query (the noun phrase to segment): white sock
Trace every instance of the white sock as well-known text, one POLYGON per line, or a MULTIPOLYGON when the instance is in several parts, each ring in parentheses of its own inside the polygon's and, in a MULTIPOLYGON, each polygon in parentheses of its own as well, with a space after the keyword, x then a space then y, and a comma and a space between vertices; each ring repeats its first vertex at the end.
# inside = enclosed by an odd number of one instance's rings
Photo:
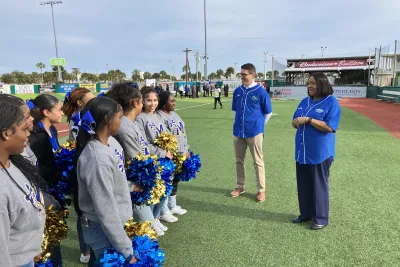
POLYGON ((172 196, 169 196, 168 199, 168 207, 170 210, 177 206, 176 203, 176 195, 172 196))

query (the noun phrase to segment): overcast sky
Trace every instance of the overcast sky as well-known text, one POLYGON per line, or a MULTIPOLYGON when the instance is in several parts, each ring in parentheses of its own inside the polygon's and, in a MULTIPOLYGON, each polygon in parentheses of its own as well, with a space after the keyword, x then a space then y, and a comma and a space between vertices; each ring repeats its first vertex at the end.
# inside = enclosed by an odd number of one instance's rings
MULTIPOLYGON (((337 0, 333 1, 313 0, 296 1, 292 0, 269 1, 265 0, 207 0, 207 25, 208 33, 209 73, 219 68, 225 69, 238 63, 237 67, 251 61, 262 73, 264 56, 263 52, 275 55, 278 61, 285 63, 287 58, 321 56, 321 46, 327 46, 325 57, 340 55, 367 55, 370 48, 389 45, 393 51, 395 39, 400 40, 400 0, 337 0)), ((107 72, 107 63, 110 69, 120 69, 130 75, 131 71, 137 68, 143 71, 158 72, 164 69, 169 73, 174 66, 176 76, 180 76, 185 62, 185 48, 204 52, 204 23, 203 0, 178 1, 146 0, 64 0, 63 4, 55 5, 54 9, 59 51, 59 56, 66 58, 66 70, 77 67, 86 72, 107 72)), ((50 58, 55 56, 54 41, 50 6, 41 6, 39 0, 0 0, 0 23, 1 27, 0 42, 0 74, 16 70, 28 72, 37 71, 35 64, 41 61, 48 66, 50 58)), ((195 69, 195 56, 190 53, 190 68, 195 69)), ((268 57, 268 69, 271 69, 271 57, 268 57)))

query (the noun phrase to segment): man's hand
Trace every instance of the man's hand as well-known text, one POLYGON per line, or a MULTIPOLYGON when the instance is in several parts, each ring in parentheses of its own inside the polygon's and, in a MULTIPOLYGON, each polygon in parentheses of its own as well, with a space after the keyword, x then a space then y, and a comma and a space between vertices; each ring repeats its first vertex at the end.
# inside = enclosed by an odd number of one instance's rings
POLYGON ((170 152, 167 152, 166 156, 167 158, 172 159, 173 156, 172 155, 170 152))
POLYGON ((136 257, 134 256, 136 255, 134 255, 129 263, 130 264, 136 263, 137 261, 136 257))
POLYGON ((186 158, 190 158, 190 153, 191 152, 187 151, 186 156, 186 158))
POLYGON ((298 127, 301 125, 305 124, 309 121, 309 117, 299 117, 295 119, 292 122, 293 127, 297 128, 298 127))

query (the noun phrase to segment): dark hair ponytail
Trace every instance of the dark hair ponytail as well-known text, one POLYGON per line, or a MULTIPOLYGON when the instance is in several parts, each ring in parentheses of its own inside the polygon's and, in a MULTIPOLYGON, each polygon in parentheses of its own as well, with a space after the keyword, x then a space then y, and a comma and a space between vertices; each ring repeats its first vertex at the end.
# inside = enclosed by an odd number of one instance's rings
MULTIPOLYGON (((104 128, 116 114, 121 111, 121 106, 117 102, 110 98, 106 97, 97 97, 90 100, 86 105, 84 109, 80 113, 82 119, 86 112, 90 112, 94 120, 95 124, 92 130, 96 133, 104 128)), ((76 139, 77 140, 76 147, 76 151, 74 159, 74 167, 73 174, 71 178, 71 192, 73 196, 74 202, 74 207, 79 216, 83 213, 79 210, 78 200, 78 193, 79 191, 77 177, 77 164, 80 156, 85 147, 92 139, 97 139, 96 134, 93 135, 89 133, 84 129, 80 127, 78 135, 76 139)))
POLYGON ((141 94, 138 89, 134 87, 132 83, 118 83, 114 85, 113 85, 111 89, 107 92, 105 96, 110 98, 114 100, 119 104, 122 106, 124 112, 128 112, 132 110, 132 100, 138 101, 141 97, 141 94))
POLYGON ((171 92, 166 91, 162 91, 159 95, 159 100, 157 110, 161 110, 165 108, 165 106, 168 102, 169 98, 172 94, 171 92))
POLYGON ((84 88, 78 87, 71 91, 62 108, 64 113, 67 118, 67 122, 70 122, 72 115, 78 111, 79 110, 78 101, 82 101, 84 99, 85 95, 91 92, 91 90, 84 88))
POLYGON ((35 106, 31 111, 31 115, 34 119, 34 124, 38 123, 38 122, 44 118, 43 111, 46 110, 51 111, 60 101, 59 99, 52 95, 48 94, 41 94, 31 101, 34 105, 35 106))

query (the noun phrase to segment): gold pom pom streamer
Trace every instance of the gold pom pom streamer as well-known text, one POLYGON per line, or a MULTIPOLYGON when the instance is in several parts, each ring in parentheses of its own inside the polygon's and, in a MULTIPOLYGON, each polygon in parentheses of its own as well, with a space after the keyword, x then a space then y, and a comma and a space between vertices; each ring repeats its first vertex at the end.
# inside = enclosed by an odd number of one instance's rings
POLYGON ((158 135, 158 136, 154 141, 155 144, 162 149, 163 149, 171 153, 171 154, 175 154, 177 152, 178 148, 178 142, 176 136, 172 135, 171 133, 163 132, 158 135))
POLYGON ((66 218, 67 218, 69 214, 68 210, 62 210, 58 211, 54 209, 52 204, 46 211, 46 217, 45 228, 43 236, 42 246, 42 250, 41 252, 42 256, 40 260, 44 262, 51 256, 50 252, 53 248, 61 243, 61 241, 67 237, 68 229, 66 218))
POLYGON ((175 173, 177 174, 181 172, 182 172, 183 164, 186 159, 186 156, 181 154, 175 154, 173 158, 173 160, 176 165, 175 173))
POLYGON ((149 221, 143 222, 145 223, 139 222, 135 222, 132 217, 125 223, 124 228, 126 233, 130 239, 132 239, 136 236, 142 236, 147 235, 149 238, 156 239, 158 236, 151 226, 151 222, 149 221))
POLYGON ((155 182, 156 182, 156 186, 152 189, 151 194, 150 192, 152 198, 150 203, 148 204, 156 204, 160 203, 161 198, 166 196, 166 187, 163 180, 161 179, 159 174, 156 176, 158 177, 155 182))
POLYGON ((70 151, 74 149, 76 149, 76 141, 68 141, 64 144, 61 144, 59 150, 60 151, 62 149, 68 149, 66 150, 70 151))

